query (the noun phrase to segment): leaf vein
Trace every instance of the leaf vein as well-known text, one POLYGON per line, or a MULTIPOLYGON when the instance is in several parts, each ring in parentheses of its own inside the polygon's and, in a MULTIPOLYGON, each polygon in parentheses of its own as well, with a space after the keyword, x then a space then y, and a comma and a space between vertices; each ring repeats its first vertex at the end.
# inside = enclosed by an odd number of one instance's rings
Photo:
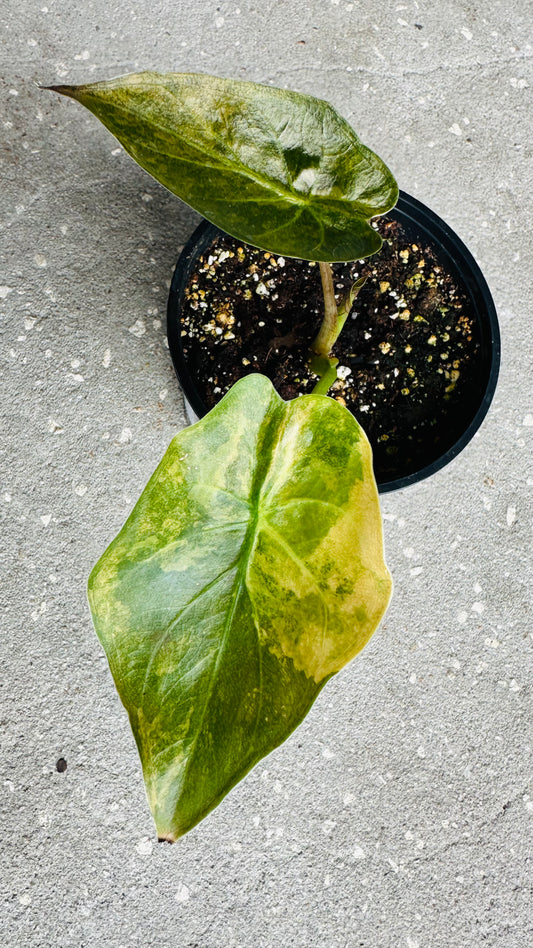
POLYGON ((176 625, 187 611, 200 599, 209 591, 229 572, 233 569, 238 561, 238 556, 229 566, 218 574, 214 579, 199 590, 173 617, 162 632, 161 637, 154 647, 147 665, 139 707, 143 707, 147 687, 150 674, 158 654, 163 645, 165 644, 176 625))

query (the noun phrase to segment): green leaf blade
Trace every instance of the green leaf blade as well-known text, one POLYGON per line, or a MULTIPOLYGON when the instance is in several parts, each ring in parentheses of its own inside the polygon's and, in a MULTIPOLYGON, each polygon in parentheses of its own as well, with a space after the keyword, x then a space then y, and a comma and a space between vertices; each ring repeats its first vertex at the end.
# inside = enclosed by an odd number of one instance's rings
POLYGON ((209 415, 175 438, 124 527, 94 569, 89 582, 89 599, 97 632, 106 651, 119 694, 128 711, 142 761, 149 800, 160 838, 174 840, 194 826, 258 760, 278 746, 302 720, 325 682, 358 652, 374 631, 389 601, 391 582, 383 560, 379 507, 368 442, 352 416, 331 399, 310 395, 284 404, 265 377, 249 376, 239 382, 209 415))
POLYGON ((326 102, 306 95, 256 84, 197 74, 159 74, 146 72, 83 86, 59 86, 54 89, 81 102, 98 117, 145 170, 208 219, 238 239, 276 253, 313 260, 342 261, 367 256, 380 248, 381 239, 367 221, 387 211, 397 202, 398 190, 392 174, 378 156, 362 144, 350 125, 326 102))

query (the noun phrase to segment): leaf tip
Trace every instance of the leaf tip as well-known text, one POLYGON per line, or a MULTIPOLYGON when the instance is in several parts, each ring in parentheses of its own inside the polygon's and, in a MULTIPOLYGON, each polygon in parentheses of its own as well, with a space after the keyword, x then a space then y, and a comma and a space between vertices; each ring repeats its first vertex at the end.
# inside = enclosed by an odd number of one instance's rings
POLYGON ((158 842, 161 843, 165 843, 172 844, 176 842, 176 837, 171 834, 167 834, 169 835, 162 836, 158 836, 158 842))
POLYGON ((42 90, 54 92, 72 98, 77 98, 75 92, 77 88, 76 86, 60 85, 47 86, 43 85, 39 85, 39 88, 42 90))

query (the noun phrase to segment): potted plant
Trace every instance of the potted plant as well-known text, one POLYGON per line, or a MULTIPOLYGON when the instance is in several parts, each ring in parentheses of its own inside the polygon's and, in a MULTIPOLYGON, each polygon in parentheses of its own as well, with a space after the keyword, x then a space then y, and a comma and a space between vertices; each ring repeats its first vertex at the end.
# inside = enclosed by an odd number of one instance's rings
MULTIPOLYGON (((383 162, 361 143, 351 128, 326 102, 292 92, 200 75, 160 75, 145 73, 87 86, 55 88, 92 110, 144 168, 237 240, 236 250, 223 250, 218 257, 247 257, 242 242, 258 247, 269 266, 282 270, 290 256, 312 261, 321 276, 325 310, 307 338, 304 360, 313 383, 308 395, 284 401, 267 378, 252 367, 201 420, 175 437, 126 523, 93 570, 89 582, 89 598, 95 626, 132 726, 142 761, 147 791, 159 838, 172 841, 195 825, 259 759, 283 741, 300 721, 329 677, 354 657, 376 629, 389 600, 392 583, 384 562, 379 504, 369 442, 354 415, 336 398, 325 396, 343 377, 333 348, 357 298, 366 289, 368 274, 359 274, 336 296, 331 262, 360 261, 379 250, 383 241, 370 220, 390 210, 398 197, 396 183, 383 162)), ((301 318, 299 291, 293 297, 294 324, 301 318)))
POLYGON ((176 268, 169 299, 167 327, 171 353, 192 417, 203 415, 241 377, 257 370, 267 375, 284 398, 325 389, 363 422, 373 448, 375 476, 381 491, 405 486, 433 473, 458 454, 480 426, 492 398, 499 369, 499 329, 491 295, 480 269, 458 236, 425 205, 398 190, 385 164, 359 141, 352 129, 328 103, 304 95, 250 83, 192 74, 163 76, 146 73, 80 87, 54 87, 92 110, 145 169, 222 230, 204 223, 192 237, 176 268))

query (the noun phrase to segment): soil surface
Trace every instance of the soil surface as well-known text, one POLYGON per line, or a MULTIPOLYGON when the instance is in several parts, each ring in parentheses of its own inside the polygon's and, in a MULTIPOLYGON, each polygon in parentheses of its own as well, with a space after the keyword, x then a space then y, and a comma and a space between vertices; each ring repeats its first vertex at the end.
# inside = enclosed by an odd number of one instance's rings
MULTIPOLYGON (((338 378, 329 393, 357 416, 373 446, 375 473, 379 483, 411 473, 438 457, 456 441, 475 412, 479 399, 480 345, 478 325, 467 292, 445 268, 435 249, 395 220, 382 218, 374 223, 385 241, 380 252, 367 260, 332 265, 338 304, 358 277, 367 277, 332 353, 339 359, 338 378)), ((317 380, 307 365, 310 344, 317 333, 324 313, 319 264, 271 255, 222 235, 197 262, 182 301, 181 343, 191 376, 205 405, 211 409, 236 380, 256 370, 269 377, 282 397, 288 399, 311 392, 317 380)))

